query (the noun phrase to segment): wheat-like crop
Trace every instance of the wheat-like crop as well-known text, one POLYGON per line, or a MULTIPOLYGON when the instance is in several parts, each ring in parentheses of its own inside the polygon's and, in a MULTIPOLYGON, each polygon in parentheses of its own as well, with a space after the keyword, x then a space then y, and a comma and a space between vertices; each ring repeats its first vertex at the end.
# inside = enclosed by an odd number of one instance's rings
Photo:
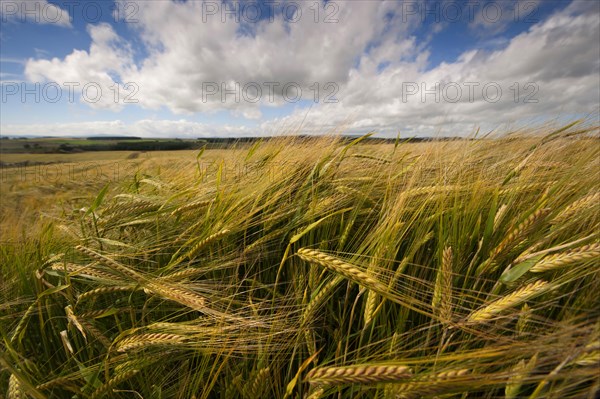
POLYGON ((357 383, 364 384, 405 380, 411 377, 412 373, 409 367, 396 365, 355 365, 357 366, 337 367, 326 367, 313 369, 306 375, 306 380, 312 384, 332 385, 357 383))
POLYGON ((553 224, 560 224, 566 222, 575 215, 583 209, 587 209, 596 206, 600 203, 600 192, 595 192, 577 200, 561 211, 552 221, 553 224))
POLYGON ((183 255, 176 259, 171 266, 177 265, 186 259, 193 259, 197 255, 200 250, 210 243, 221 238, 231 231, 228 229, 225 229, 213 234, 202 240, 198 242, 187 252, 183 255))
POLYGON ((128 380, 137 374, 140 370, 132 370, 115 376, 109 380, 104 384, 98 388, 91 394, 90 399, 95 399, 103 397, 114 387, 128 380))
POLYGON ((308 262, 320 265, 347 278, 352 281, 367 288, 382 292, 386 292, 386 286, 366 273, 354 266, 345 262, 316 250, 301 248, 297 253, 299 257, 308 262))
POLYGON ((127 267, 109 258, 81 245, 76 246, 76 248, 79 251, 114 270, 118 271, 120 273, 129 277, 138 282, 144 281, 143 277, 138 273, 127 267))
POLYGON ((431 376, 417 376, 410 382, 390 385, 389 390, 399 399, 415 399, 433 395, 438 395, 455 388, 463 381, 462 377, 466 376, 470 373, 470 369, 457 369, 455 370, 450 370, 438 373, 431 376))
POLYGON ((437 273, 432 306, 438 316, 444 322, 449 322, 452 318, 452 282, 453 270, 452 269, 453 259, 452 247, 446 247, 443 252, 442 261, 437 273))
POLYGON ((171 216, 173 216, 194 210, 199 210, 197 209, 203 208, 210 205, 215 200, 204 200, 200 201, 197 201, 188 203, 181 206, 174 210, 171 214, 171 216))
POLYGON ((26 396, 22 388, 21 389, 21 384, 18 378, 13 374, 11 374, 9 378, 8 388, 7 393, 7 399, 26 399, 26 396))
POLYGON ((81 294, 77 297, 78 302, 81 302, 85 300, 99 295, 115 293, 120 292, 125 292, 132 291, 136 290, 136 287, 132 285, 133 286, 114 286, 102 287, 90 290, 85 292, 81 294))
POLYGON ((538 273, 555 270, 575 263, 593 259, 597 259, 600 255, 600 243, 596 243, 594 244, 586 245, 566 252, 547 256, 533 266, 530 271, 534 273, 538 273))
POLYGON ((149 346, 166 345, 166 346, 183 343, 187 341, 186 337, 180 335, 163 333, 151 333, 145 334, 136 335, 122 339, 116 345, 117 352, 125 352, 140 349, 149 346))
POLYGON ((165 282, 149 282, 144 288, 145 292, 148 292, 156 294, 166 299, 176 302, 193 309, 203 312, 207 312, 206 302, 206 298, 196 293, 165 282))
POLYGON ((490 254, 490 259, 493 259, 506 250, 511 248, 511 246, 519 242, 520 239, 524 236, 551 211, 546 208, 544 209, 539 209, 530 215, 515 228, 500 243, 490 254))
POLYGON ((329 281, 321 287, 317 293, 310 301, 306 307, 303 313, 302 320, 302 325, 306 325, 313 318, 315 310, 322 305, 323 300, 332 292, 343 279, 343 276, 335 276, 329 281))
POLYGON ((468 323, 475 323, 487 320, 504 311, 510 308, 520 304, 527 300, 532 298, 545 292, 551 287, 550 283, 540 280, 537 281, 517 290, 510 294, 487 305, 483 308, 474 312, 468 316, 468 323))
POLYGON ((268 366, 261 369, 257 372, 255 377, 247 387, 245 390, 246 393, 249 398, 259 398, 263 397, 263 394, 265 383, 268 379, 270 373, 270 369, 268 366))
POLYGON ((135 177, 117 180, 94 196, 104 182, 60 182, 62 190, 18 180, 1 186, 0 223, 0 330, 5 344, 0 352, 0 396, 64 398, 174 397, 191 398, 354 398, 547 397, 571 399, 597 397, 599 356, 597 307, 598 210, 598 130, 580 126, 575 129, 543 131, 482 139, 415 142, 402 138, 392 141, 357 138, 273 138, 200 152, 150 153, 140 159, 135 177), (252 164, 251 173, 231 175, 231 164, 252 164), (216 169, 197 173, 200 154, 216 169), (549 279, 536 281, 542 271, 549 279))

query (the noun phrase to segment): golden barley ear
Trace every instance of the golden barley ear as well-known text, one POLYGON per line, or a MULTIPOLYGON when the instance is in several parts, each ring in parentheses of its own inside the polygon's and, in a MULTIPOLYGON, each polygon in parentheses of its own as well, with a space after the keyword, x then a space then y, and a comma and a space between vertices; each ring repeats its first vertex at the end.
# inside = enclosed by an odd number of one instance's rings
POLYGON ((339 274, 360 285, 373 290, 381 292, 384 292, 388 289, 382 283, 359 269, 355 266, 342 261, 336 258, 323 253, 319 251, 305 248, 301 248, 297 253, 300 258, 310 263, 314 263, 322 266, 334 272, 339 274))
POLYGON ((458 386, 462 385, 466 379, 462 378, 469 375, 471 370, 467 369, 453 369, 431 375, 421 376, 417 376, 409 382, 396 384, 389 384, 388 387, 389 392, 395 394, 394 398, 409 399, 417 399, 434 395, 439 395, 450 392, 458 386))
POLYGON ((566 222, 582 210, 588 209, 598 205, 600 202, 600 192, 589 194, 582 198, 574 202, 561 211, 551 222, 553 224, 561 224, 566 222))
POLYGON ((560 268, 568 266, 572 264, 589 260, 596 259, 600 256, 600 243, 596 243, 594 244, 586 245, 566 252, 547 256, 534 265, 529 271, 533 273, 539 273, 556 270, 560 268))
POLYGON ((479 323, 490 319, 496 315, 514 306, 519 305, 527 300, 544 293, 551 288, 551 284, 541 280, 537 281, 517 290, 510 294, 491 303, 469 315, 467 319, 467 323, 479 323))
POLYGON ((442 261, 437 273, 432 304, 435 313, 443 323, 448 323, 452 318, 452 299, 453 253, 451 247, 446 247, 443 252, 442 261))
POLYGON ((116 350, 119 352, 126 352, 141 349, 149 346, 172 345, 185 343, 188 339, 183 336, 174 334, 158 333, 151 333, 147 334, 141 334, 127 337, 119 341, 116 345, 116 350))
POLYGON ((8 388, 7 393, 7 399, 26 399, 26 395, 21 386, 21 384, 17 377, 13 374, 11 374, 9 378, 8 388))
POLYGON ((412 371, 407 366, 391 365, 354 365, 356 366, 336 367, 326 367, 313 369, 306 375, 306 380, 313 384, 329 385, 350 384, 356 383, 365 384, 384 382, 399 381, 407 379, 412 376, 412 371))

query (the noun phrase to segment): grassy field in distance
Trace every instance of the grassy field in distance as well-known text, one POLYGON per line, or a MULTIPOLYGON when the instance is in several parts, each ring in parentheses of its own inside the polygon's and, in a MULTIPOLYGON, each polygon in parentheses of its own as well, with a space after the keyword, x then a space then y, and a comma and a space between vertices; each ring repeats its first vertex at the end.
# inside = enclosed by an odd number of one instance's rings
POLYGON ((600 362, 600 242, 600 195, 598 126, 576 124, 557 129, 468 141, 373 144, 330 137, 315 140, 285 138, 241 145, 234 149, 155 152, 98 152, 67 154, 1 154, 2 162, 58 163, 2 168, 0 216, 0 332, 2 339, 0 386, 7 386, 7 397, 58 398, 341 398, 594 398, 600 388, 598 369, 600 362))

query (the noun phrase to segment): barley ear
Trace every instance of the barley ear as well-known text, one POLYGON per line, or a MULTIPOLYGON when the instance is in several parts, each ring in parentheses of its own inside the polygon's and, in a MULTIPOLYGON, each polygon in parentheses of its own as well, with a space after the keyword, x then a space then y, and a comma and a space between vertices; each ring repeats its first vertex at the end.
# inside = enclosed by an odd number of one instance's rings
POLYGON ((441 265, 438 269, 432 302, 432 306, 437 316, 445 323, 449 322, 452 318, 452 296, 453 256, 452 247, 446 247, 443 252, 442 261, 441 265))
POLYGON ((547 291, 551 285, 544 281, 538 280, 508 295, 489 304, 483 308, 472 313, 468 318, 468 323, 474 323, 486 321, 505 310, 520 304, 531 298, 539 295, 547 291))
POLYGON ((13 374, 11 374, 9 378, 8 388, 7 393, 7 399, 26 399, 26 395, 21 386, 21 384, 17 377, 13 374))

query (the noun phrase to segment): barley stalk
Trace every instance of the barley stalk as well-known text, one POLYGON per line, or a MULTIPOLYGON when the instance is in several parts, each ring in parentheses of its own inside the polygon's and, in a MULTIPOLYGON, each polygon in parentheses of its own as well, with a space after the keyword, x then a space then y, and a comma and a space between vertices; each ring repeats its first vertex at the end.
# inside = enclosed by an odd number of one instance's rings
POLYGON ((224 236, 230 232, 227 228, 220 231, 211 235, 195 244, 189 251, 175 260, 170 266, 175 266, 179 264, 186 259, 192 259, 196 256, 198 252, 208 244, 224 236))
POLYGON ((469 374, 471 370, 467 369, 458 369, 456 370, 449 370, 432 376, 418 377, 413 381, 407 383, 393 384, 390 386, 390 390, 396 394, 395 398, 408 399, 415 399, 429 396, 431 395, 442 394, 456 388, 461 378, 469 374))
POLYGON ((30 317, 33 313, 38 303, 36 299, 30 306, 29 306, 17 325, 13 334, 11 338, 11 344, 14 344, 19 336, 26 327, 30 317))
POLYGON ((508 205, 507 204, 503 204, 498 210, 494 218, 493 227, 493 231, 497 231, 508 209, 508 205))
POLYGON ((443 252, 441 267, 438 270, 432 304, 433 309, 443 322, 447 322, 451 320, 452 316, 452 283, 453 269, 452 265, 453 261, 452 247, 446 247, 443 252))
POLYGON ((574 202, 568 206, 557 215, 552 221, 553 224, 558 224, 566 222, 573 216, 578 213, 582 209, 587 209, 597 205, 600 201, 600 193, 593 193, 586 196, 574 202))
POLYGON ((104 346, 104 347, 108 348, 112 345, 111 344, 110 340, 97 328, 91 323, 89 321, 85 320, 81 320, 79 321, 82 327, 86 330, 104 346))
POLYGON ((74 325, 80 332, 85 340, 87 340, 87 335, 86 337, 85 331, 79 320, 75 315, 70 304, 69 306, 65 307, 65 310, 69 323, 74 325))
POLYGON ((354 282, 367 288, 372 289, 377 292, 385 292, 386 288, 382 283, 367 274, 356 267, 331 256, 325 254, 319 251, 305 248, 301 248, 297 253, 302 259, 310 263, 314 263, 322 266, 345 277, 354 282))
POLYGON ((564 253, 551 255, 544 258, 536 264, 530 269, 530 272, 539 273, 553 270, 570 265, 574 263, 597 258, 600 256, 600 243, 596 243, 594 244, 586 245, 564 253))
POLYGON ((167 284, 162 282, 158 283, 151 282, 147 284, 144 289, 145 292, 152 292, 164 298, 181 304, 191 308, 205 313, 207 309, 205 305, 206 301, 206 298, 191 291, 186 290, 173 285, 167 284))
POLYGON ((490 259, 494 259, 500 254, 508 249, 510 249, 512 245, 517 244, 535 225, 537 223, 543 219, 543 217, 549 213, 549 209, 540 209, 531 214, 529 217, 522 222, 495 248, 490 254, 490 259))
POLYGON ((328 367, 312 369, 305 378, 312 384, 333 385, 358 383, 365 384, 382 382, 401 381, 409 378, 413 375, 411 371, 407 366, 388 365, 356 365, 358 366, 336 367, 328 367))
POLYGON ((74 276, 78 275, 85 276, 93 277, 99 279, 114 282, 122 282, 124 281, 120 276, 92 267, 98 263, 93 263, 89 265, 85 266, 81 266, 74 264, 69 263, 67 264, 58 263, 53 265, 49 268, 56 271, 65 271, 74 276))
POLYGON ((133 291, 137 290, 135 286, 113 286, 111 287, 104 287, 93 289, 84 293, 80 294, 77 298, 78 302, 80 302, 92 297, 104 294, 111 293, 122 292, 133 291))
POLYGON ((475 323, 484 321, 489 319, 507 309, 520 304, 527 300, 543 293, 550 288, 550 284, 542 280, 538 280, 508 295, 489 304, 483 308, 472 313, 467 320, 470 323, 475 323))
POLYGON ((76 378, 73 377, 57 377, 45 383, 36 386, 36 389, 41 390, 47 390, 56 386, 67 384, 71 382, 76 378))
POLYGON ((126 216, 145 213, 157 210, 161 205, 156 204, 146 201, 139 200, 132 203, 124 203, 118 204, 111 208, 107 208, 103 214, 103 215, 111 215, 106 221, 107 224, 115 220, 120 219, 126 216))
POLYGON ((17 377, 13 374, 11 374, 9 378, 8 388, 7 393, 7 399, 26 399, 26 395, 21 386, 21 384, 17 377))
POLYGON ((125 338, 119 341, 116 346, 117 352, 126 352, 131 350, 138 349, 148 346, 181 344, 187 341, 186 337, 180 335, 163 333, 150 333, 148 334, 143 334, 125 338))
POLYGON ((193 210, 196 210, 200 208, 203 208, 209 205, 214 201, 212 200, 201 200, 203 201, 198 201, 189 203, 181 206, 173 211, 170 216, 172 216, 193 210))
POLYGON ((184 280, 195 276, 199 274, 206 273, 206 270, 198 268, 190 267, 179 271, 168 274, 161 277, 160 280, 167 282, 176 282, 184 280))
POLYGON ((371 323, 374 317, 377 305, 379 301, 379 295, 373 291, 369 290, 367 294, 365 305, 364 316, 364 328, 367 328, 371 323))
POLYGON ((250 398, 259 398, 263 397, 264 385, 265 380, 267 380, 270 372, 270 368, 268 366, 258 371, 256 375, 251 384, 249 384, 246 390, 247 396, 250 398))
POLYGON ((325 284, 311 300, 303 312, 302 321, 301 325, 305 325, 312 319, 314 311, 320 306, 324 298, 330 294, 344 278, 340 276, 336 276, 325 284))
POLYGON ((131 378, 140 371, 136 370, 132 370, 127 372, 117 375, 111 379, 94 391, 90 397, 90 399, 94 399, 104 397, 107 392, 114 387, 131 378))
POLYGON ((517 398, 520 391, 522 385, 526 378, 531 372, 535 366, 537 362, 537 353, 526 364, 525 360, 522 360, 515 365, 510 372, 510 376, 507 382, 505 389, 505 399, 510 399, 517 398))
POLYGON ((75 248, 79 251, 103 264, 129 277, 138 282, 145 281, 141 275, 127 267, 115 261, 92 250, 79 245, 75 248))
POLYGON ((527 303, 525 303, 521 309, 521 312, 517 321, 516 328, 517 333, 521 335, 525 333, 527 329, 531 316, 531 310, 527 303))
POLYGON ((324 393, 325 391, 326 390, 322 387, 317 387, 315 390, 311 389, 311 390, 306 398, 307 399, 320 399, 324 393))

